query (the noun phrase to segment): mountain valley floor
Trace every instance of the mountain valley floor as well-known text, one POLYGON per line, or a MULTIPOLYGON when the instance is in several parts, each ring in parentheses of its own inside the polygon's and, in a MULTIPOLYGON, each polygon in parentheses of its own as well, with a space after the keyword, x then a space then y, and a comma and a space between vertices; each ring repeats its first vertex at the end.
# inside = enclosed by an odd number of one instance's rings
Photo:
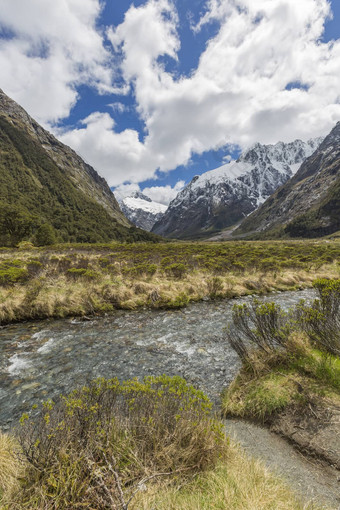
POLYGON ((253 294, 260 295, 275 291, 293 290, 310 287, 316 278, 337 278, 340 274, 340 240, 285 241, 241 241, 221 243, 186 242, 152 243, 70 244, 36 248, 29 244, 19 248, 1 248, 0 253, 0 324, 33 319, 113 313, 115 309, 135 309, 146 307, 154 309, 181 308, 194 301, 229 298, 253 294))

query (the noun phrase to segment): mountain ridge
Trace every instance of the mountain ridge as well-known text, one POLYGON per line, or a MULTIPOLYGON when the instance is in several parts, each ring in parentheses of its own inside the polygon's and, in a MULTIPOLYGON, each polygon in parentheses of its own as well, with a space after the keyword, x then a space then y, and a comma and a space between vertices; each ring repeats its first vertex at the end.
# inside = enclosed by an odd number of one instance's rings
POLYGON ((147 231, 151 231, 154 224, 161 219, 167 209, 167 206, 154 201, 150 198, 142 193, 138 191, 118 201, 122 211, 125 215, 134 225, 147 231))
POLYGON ((293 175, 304 160, 315 151, 322 139, 309 139, 306 143, 299 140, 288 143, 279 142, 274 145, 255 144, 248 149, 237 160, 195 177, 177 196, 170 204, 163 218, 154 225, 152 232, 168 237, 184 239, 209 235, 234 225, 252 212, 293 175))
POLYGON ((304 161, 297 173, 285 184, 278 189, 260 208, 244 220, 235 232, 235 235, 246 234, 257 234, 273 233, 276 228, 278 236, 286 235, 293 237, 316 237, 330 234, 340 228, 340 222, 339 218, 340 212, 340 123, 339 121, 314 153, 304 161))
POLYGON ((20 106, 0 91, 0 244, 5 246, 14 245, 23 240, 36 240, 37 233, 42 226, 49 232, 49 243, 52 239, 63 242, 108 242, 112 240, 140 240, 154 239, 151 235, 136 229, 123 215, 114 196, 106 182, 91 166, 86 163, 71 149, 60 142, 50 133, 43 128, 20 106))

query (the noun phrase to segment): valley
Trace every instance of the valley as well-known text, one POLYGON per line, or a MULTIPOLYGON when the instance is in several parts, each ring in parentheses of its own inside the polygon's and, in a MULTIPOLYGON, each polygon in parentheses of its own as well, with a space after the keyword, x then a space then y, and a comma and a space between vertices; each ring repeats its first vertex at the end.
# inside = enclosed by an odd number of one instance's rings
MULTIPOLYGON (((164 509, 307 510, 335 509, 338 503, 339 437, 339 338, 340 316, 339 163, 340 123, 324 138, 251 145, 235 160, 195 177, 186 185, 165 186, 158 202, 122 180, 123 194, 118 203, 107 182, 86 161, 41 126, 0 89, 0 430, 0 510, 71 510, 81 507, 101 510, 164 509), (236 442, 240 440, 246 452, 236 442)), ((106 114, 98 113, 86 120, 91 124, 106 114)), ((74 134, 81 137, 85 131, 81 126, 74 134)))
POLYGON ((180 309, 192 302, 204 300, 215 300, 255 294, 261 295, 276 291, 294 290, 310 287, 315 279, 321 277, 335 278, 339 276, 340 241, 312 241, 271 241, 258 242, 238 241, 223 243, 182 242, 160 243, 118 243, 90 245, 65 245, 37 248, 32 247, 16 249, 4 248, 0 251, 0 324, 36 319, 109 314, 118 309, 135 310, 146 307, 152 309, 180 309))

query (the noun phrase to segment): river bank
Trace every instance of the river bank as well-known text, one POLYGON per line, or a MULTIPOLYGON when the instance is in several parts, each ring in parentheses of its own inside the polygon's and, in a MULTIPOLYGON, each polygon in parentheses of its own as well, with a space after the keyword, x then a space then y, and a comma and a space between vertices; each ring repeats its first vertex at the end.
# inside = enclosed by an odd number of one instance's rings
POLYGON ((217 300, 255 294, 264 295, 274 291, 286 291, 312 287, 313 279, 325 277, 331 278, 339 276, 340 243, 327 241, 276 242, 185 243, 160 243, 156 245, 148 243, 97 245, 66 245, 36 249, 0 249, 0 325, 28 320, 103 315, 119 310, 139 310, 145 308, 156 310, 181 309, 191 303, 207 300, 217 300))
MULTIPOLYGON (((219 402, 221 392, 235 377, 240 367, 238 356, 225 339, 225 329, 231 318, 233 304, 250 302, 251 296, 239 299, 193 303, 183 310, 159 311, 119 311, 112 315, 87 321, 63 319, 10 325, 0 329, 0 427, 7 429, 25 412, 40 401, 52 398, 61 393, 65 394, 98 376, 109 377, 118 376, 121 380, 148 375, 180 375, 195 386, 201 389, 215 402, 219 402)), ((315 291, 309 290, 279 293, 265 297, 268 302, 273 300, 287 310, 301 299, 312 299, 315 291)))
MULTIPOLYGON (((5 430, 16 424, 19 416, 44 400, 67 394, 76 387, 80 387, 97 376, 116 377, 122 380, 149 375, 180 375, 195 386, 203 390, 218 404, 221 390, 231 383, 241 366, 240 361, 225 339, 225 328, 232 316, 232 305, 250 304, 252 297, 245 297, 240 299, 193 303, 183 310, 165 311, 161 310, 121 311, 107 317, 83 321, 78 319, 51 320, 6 326, 0 329, 0 379, 1 383, 0 400, 0 412, 1 428, 5 430)), ((275 501, 279 508, 293 510, 309 508, 335 508, 334 476, 331 487, 325 487, 321 478, 314 488, 313 480, 317 473, 317 466, 306 471, 307 460, 302 467, 293 459, 282 462, 283 470, 277 473, 295 490, 301 488, 299 501, 265 469, 232 445, 227 463, 216 467, 214 471, 202 475, 195 490, 197 494, 201 494, 200 502, 193 497, 188 485, 189 492, 158 489, 153 486, 148 493, 136 499, 137 508, 147 508, 156 501, 159 508, 197 508, 198 503, 204 508, 218 508, 228 493, 228 502, 234 501, 234 508, 253 509, 255 496, 261 508, 273 508, 275 501), (234 483, 248 494, 245 500, 233 493, 234 483), (247 483, 243 485, 238 481, 240 472, 247 473, 247 483), (306 501, 314 497, 317 505, 306 506, 306 501), (202 486, 207 487, 200 493, 202 486)), ((274 302, 286 311, 304 298, 308 303, 316 296, 313 290, 300 291, 272 294, 264 298, 265 302, 274 302)), ((286 458, 285 446, 270 445, 266 438, 261 441, 262 435, 268 432, 257 432, 258 457, 272 470, 276 466, 267 460, 260 447, 265 444, 271 457, 286 458)), ((233 422, 232 436, 242 444, 243 439, 234 431, 242 429, 242 424, 233 422)), ((252 432, 247 431, 248 442, 252 442, 252 432)), ((325 478, 326 486, 332 478, 325 478)), ((254 427, 250 423, 244 427, 254 427)))
MULTIPOLYGON (((321 280, 314 283, 317 299, 307 303, 299 303, 288 314, 275 304, 255 302, 234 308, 227 336, 242 361, 242 367, 238 375, 222 396, 222 413, 236 425, 237 430, 243 441, 251 429, 256 438, 256 445, 248 445, 251 452, 254 448, 261 455, 261 439, 267 435, 270 441, 270 431, 282 437, 298 451, 323 468, 329 479, 336 505, 340 503, 338 482, 340 473, 340 341, 339 331, 340 280, 321 280)), ((282 466, 288 462, 282 457, 282 466)))

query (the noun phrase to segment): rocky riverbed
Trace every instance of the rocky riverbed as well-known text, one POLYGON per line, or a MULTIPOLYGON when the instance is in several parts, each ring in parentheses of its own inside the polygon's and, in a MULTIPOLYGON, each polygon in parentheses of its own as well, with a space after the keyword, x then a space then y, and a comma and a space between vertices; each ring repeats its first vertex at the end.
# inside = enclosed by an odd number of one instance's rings
MULTIPOLYGON (((220 393, 234 378, 239 368, 239 360, 226 341, 224 331, 230 319, 233 304, 249 301, 250 297, 240 299, 197 303, 178 311, 158 311, 118 312, 107 317, 88 320, 56 320, 26 323, 0 328, 0 428, 6 430, 16 423, 21 414, 30 410, 33 404, 64 394, 98 376, 111 377, 117 376, 121 380, 149 375, 180 375, 207 393, 217 403, 220 393)), ((276 293, 264 298, 278 302, 285 310, 303 298, 313 298, 313 291, 305 290, 296 292, 276 293)))

